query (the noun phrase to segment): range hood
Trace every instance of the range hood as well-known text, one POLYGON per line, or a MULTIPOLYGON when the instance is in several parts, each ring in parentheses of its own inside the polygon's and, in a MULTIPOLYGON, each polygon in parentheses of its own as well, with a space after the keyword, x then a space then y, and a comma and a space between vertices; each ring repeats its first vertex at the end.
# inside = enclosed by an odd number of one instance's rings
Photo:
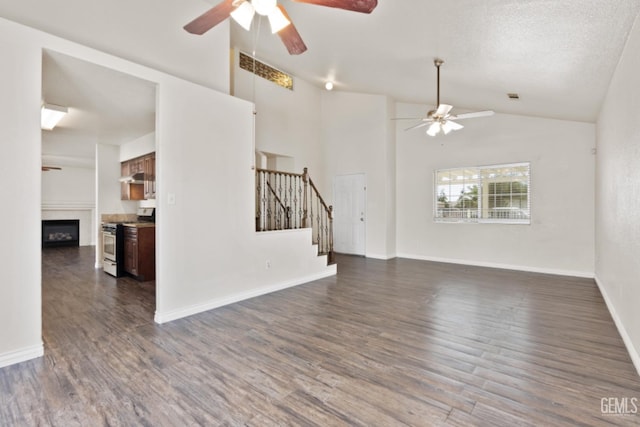
POLYGON ((144 184, 144 173, 140 172, 134 174, 126 176, 121 177, 118 181, 129 184, 144 184))

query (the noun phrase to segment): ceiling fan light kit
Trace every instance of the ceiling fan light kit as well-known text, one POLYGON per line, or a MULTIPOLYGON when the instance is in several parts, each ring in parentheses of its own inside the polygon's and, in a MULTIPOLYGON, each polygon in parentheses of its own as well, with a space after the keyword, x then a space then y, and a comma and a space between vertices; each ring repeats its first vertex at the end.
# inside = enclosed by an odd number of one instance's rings
POLYGON ((277 0, 251 0, 251 3, 255 9, 256 13, 257 13, 263 16, 268 16, 276 8, 277 0))
MULTIPOLYGON (((231 16, 235 21, 249 32, 255 14, 268 17, 272 33, 277 33, 290 54, 297 55, 305 52, 307 48, 283 6, 277 3, 277 0, 224 0, 183 27, 192 34, 201 35, 231 16)), ((323 6, 364 13, 370 13, 377 7, 377 0, 292 0, 296 2, 323 6)))
POLYGON ((246 30, 249 31, 255 14, 255 9, 249 1, 246 1, 241 4, 234 10, 229 15, 241 26, 246 30))
POLYGON ((238 6, 229 14, 233 19, 246 30, 250 31, 254 16, 256 13, 262 16, 267 16, 270 24, 272 34, 280 31, 291 23, 277 6, 276 0, 240 0, 233 3, 238 6))
POLYGON ((286 27, 291 24, 290 20, 286 17, 280 9, 276 7, 273 12, 271 12, 268 16, 269 21, 272 32, 272 34, 278 33, 278 32, 286 27))
MULTIPOLYGON (((436 57, 434 64, 437 69, 437 109, 428 111, 427 116, 423 118, 410 118, 413 120, 420 120, 420 122, 406 129, 406 131, 426 126, 429 126, 425 134, 431 136, 436 136, 441 133, 446 135, 453 131, 462 129, 464 126, 452 120, 458 120, 479 117, 491 116, 495 113, 490 110, 467 113, 456 115, 450 113, 453 106, 440 103, 440 68, 444 61, 436 57)), ((402 117, 396 120, 404 120, 402 117)))

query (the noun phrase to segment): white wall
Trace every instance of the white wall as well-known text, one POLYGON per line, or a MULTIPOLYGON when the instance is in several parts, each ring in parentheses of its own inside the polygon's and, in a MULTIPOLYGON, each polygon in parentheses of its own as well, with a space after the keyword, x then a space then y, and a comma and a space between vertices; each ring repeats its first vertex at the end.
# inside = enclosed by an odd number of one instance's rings
POLYGON ((605 101, 597 122, 596 214, 596 278, 638 371, 640 374, 640 312, 637 305, 640 299, 640 196, 640 84, 640 22, 637 18, 613 78, 605 101))
POLYGON ((169 73, 223 92, 229 93, 229 22, 226 20, 202 36, 192 35, 183 30, 182 26, 212 7, 212 3, 199 0, 108 0, 66 0, 62 3, 53 1, 31 0, 9 1, 0 1, 0 16, 96 49, 169 73))
POLYGON ((120 162, 128 160, 145 155, 146 154, 154 152, 156 149, 156 135, 154 131, 148 134, 127 143, 120 145, 120 157, 119 155, 120 162))
MULTIPOLYGON (((593 277, 594 267, 594 158, 592 151, 595 145, 595 128, 593 124, 500 114, 490 117, 463 121, 465 128, 445 136, 428 137, 422 129, 403 131, 413 123, 398 122, 397 139, 397 233, 398 256, 582 276, 593 277), (433 174, 435 169, 508 163, 531 162, 531 225, 437 223, 433 222, 433 174)), ((397 104, 398 117, 421 117, 427 109, 424 105, 397 104)))
MULTIPOLYGON (((302 173, 304 167, 308 167, 312 179, 317 183, 323 182, 323 161, 321 147, 320 89, 294 76, 294 90, 286 89, 258 76, 239 68, 238 51, 234 63, 234 96, 256 103, 256 150, 293 158, 293 172, 302 173)), ((332 190, 330 188, 320 188, 323 196, 332 190)), ((285 167, 290 167, 290 163, 286 162, 285 167)))
POLYGON ((96 183, 95 168, 63 166, 61 170, 53 170, 42 173, 42 219, 76 219, 80 220, 79 229, 79 246, 95 245, 97 240, 97 230, 95 218, 95 210, 96 200, 95 195, 96 183))
POLYGON ((95 204, 95 169, 91 168, 82 168, 67 166, 63 166, 61 170, 53 170, 42 173, 42 203, 47 204, 62 202, 77 202, 95 204))
POLYGON ((16 36, 14 27, 0 20, 0 54, 4 65, 0 69, 0 114, 3 118, 3 124, 0 128, 0 144, 2 151, 0 158, 0 200, 12 209, 0 209, 0 223, 9 225, 3 232, 4 245, 0 245, 0 269, 2 273, 0 284, 0 367, 40 355, 43 351, 41 335, 41 293, 40 286, 41 266, 40 262, 41 230, 41 178, 40 174, 41 138, 39 126, 39 110, 41 86, 41 50, 29 48, 29 43, 16 36))
POLYGON ((121 185, 119 179, 121 175, 120 152, 120 146, 105 144, 96 144, 97 182, 97 218, 100 219, 102 214, 116 214, 135 213, 138 206, 137 201, 121 200, 121 185))
POLYGON ((252 105, 242 100, 232 98, 174 79, 162 85, 159 92, 159 144, 156 158, 162 171, 158 178, 158 208, 157 225, 160 251, 157 258, 159 291, 157 295, 156 321, 162 322, 320 276, 335 273, 335 268, 326 268, 326 258, 319 258, 311 244, 310 230, 256 234, 254 212, 254 173, 252 169, 252 105), (167 194, 175 195, 175 205, 167 204, 167 194))
POLYGON ((333 91, 322 93, 322 137, 323 155, 325 159, 325 182, 323 187, 328 189, 325 199, 329 205, 333 203, 332 184, 334 176, 358 173, 364 173, 366 177, 366 210, 366 239, 365 256, 385 259, 395 257, 395 225, 394 221, 395 203, 395 147, 394 132, 389 130, 394 104, 384 96, 333 91))
MULTIPOLYGON (((308 230, 259 236, 253 230, 253 187, 251 123, 252 109, 249 103, 142 66, 0 19, 0 55, 13 66, 0 68, 0 111, 8 121, 0 129, 0 138, 4 152, 0 162, 0 170, 5 181, 20 175, 13 185, 0 186, 0 196, 20 209, 0 209, 0 222, 12 224, 4 238, 8 243, 0 248, 0 270, 4 273, 0 285, 0 366, 19 362, 42 354, 41 326, 40 181, 41 132, 39 128, 42 48, 49 49, 154 82, 158 84, 158 198, 157 256, 158 268, 156 281, 157 303, 156 321, 166 321, 233 301, 335 273, 335 266, 327 267, 325 258, 315 256, 308 230), (169 206, 166 195, 175 194, 176 204, 169 206)), ((96 163, 100 179, 111 180, 105 172, 110 171, 115 182, 120 175, 118 147, 97 144, 96 163)), ((98 210, 106 204, 98 199, 98 210)))

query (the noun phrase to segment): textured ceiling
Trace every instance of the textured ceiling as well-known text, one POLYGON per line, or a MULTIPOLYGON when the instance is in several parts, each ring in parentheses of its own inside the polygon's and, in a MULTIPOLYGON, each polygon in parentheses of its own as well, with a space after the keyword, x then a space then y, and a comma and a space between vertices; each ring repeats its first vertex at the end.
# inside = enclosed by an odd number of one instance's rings
MULTIPOLYGON (((236 24, 232 25, 232 45, 250 54, 254 49, 257 57, 320 86, 327 78, 335 81, 335 89, 388 95, 399 101, 435 105, 436 91, 434 57, 445 59, 441 72, 441 101, 465 109, 492 109, 499 112, 594 122, 628 34, 640 9, 638 0, 459 0, 445 1, 423 0, 380 0, 377 8, 369 15, 281 0, 308 47, 308 51, 299 56, 289 56, 278 37, 269 33, 267 22, 263 22, 259 34, 256 25, 249 33, 236 24), (506 95, 509 91, 519 93, 520 101, 510 101, 506 95)), ((218 0, 207 0, 212 5, 218 0)))
MULTIPOLYGON (((309 50, 300 56, 289 56, 279 38, 269 33, 266 21, 248 33, 235 23, 230 24, 232 46, 249 53, 255 50, 259 59, 321 87, 326 79, 335 81, 335 90, 381 94, 403 102, 434 105, 436 96, 434 57, 446 60, 442 68, 441 101, 456 106, 456 111, 493 109, 498 112, 593 122, 596 118, 628 34, 640 10, 640 0, 381 0, 371 15, 361 14, 285 0, 279 1, 287 9, 309 50), (509 101, 506 92, 518 92, 521 100, 509 101)), ((182 26, 219 0, 162 1, 148 0, 127 1, 65 0, 66 7, 44 0, 0 0, 0 15, 78 42, 117 54, 113 46, 124 41, 146 53, 138 61, 151 66, 171 57, 177 75, 189 78, 189 69, 195 74, 208 59, 200 56, 205 42, 220 38, 228 25, 217 26, 202 38, 184 33, 182 26)), ((153 89, 147 82, 130 80, 120 74, 107 72, 59 55, 47 54, 45 58, 44 96, 47 102, 83 106, 75 111, 82 120, 77 121, 70 114, 65 126, 56 131, 59 140, 99 140, 118 144, 122 139, 121 129, 143 134, 150 127, 153 89), (66 102, 72 94, 86 99, 66 102), (115 82, 124 85, 122 91, 115 88, 115 82), (136 116, 141 123, 126 122, 136 116)), ((57 144, 53 132, 43 138, 53 147, 57 144)))

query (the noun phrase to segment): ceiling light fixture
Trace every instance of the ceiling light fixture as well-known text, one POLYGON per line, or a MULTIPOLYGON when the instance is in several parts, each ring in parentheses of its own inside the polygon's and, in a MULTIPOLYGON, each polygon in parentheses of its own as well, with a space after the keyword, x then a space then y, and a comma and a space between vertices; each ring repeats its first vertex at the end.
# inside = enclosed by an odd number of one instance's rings
POLYGON ((276 33, 286 27, 291 23, 277 5, 277 0, 245 0, 240 3, 238 7, 230 13, 231 17, 241 26, 249 32, 255 13, 268 17, 272 33, 276 33))
POLYGON ((41 109, 41 129, 48 130, 52 130, 59 122, 68 112, 68 108, 52 104, 48 104, 44 103, 41 109))
POLYGON ((286 27, 291 23, 279 8, 276 7, 268 16, 269 21, 272 33, 273 35, 286 27))
POLYGON ((331 91, 334 87, 334 85, 331 81, 327 81, 325 84, 325 88, 327 91, 331 91))
POLYGON ((426 131, 427 135, 431 136, 435 136, 441 132, 446 135, 450 133, 450 132, 454 130, 458 130, 463 128, 463 126, 457 123, 450 120, 437 120, 432 123, 426 131))
POLYGON ((254 8, 249 1, 245 1, 233 11, 230 14, 233 19, 241 26, 249 32, 251 25, 255 12, 254 8))
POLYGON ((277 0, 250 0, 257 13, 264 16, 268 16, 276 7, 277 0))

